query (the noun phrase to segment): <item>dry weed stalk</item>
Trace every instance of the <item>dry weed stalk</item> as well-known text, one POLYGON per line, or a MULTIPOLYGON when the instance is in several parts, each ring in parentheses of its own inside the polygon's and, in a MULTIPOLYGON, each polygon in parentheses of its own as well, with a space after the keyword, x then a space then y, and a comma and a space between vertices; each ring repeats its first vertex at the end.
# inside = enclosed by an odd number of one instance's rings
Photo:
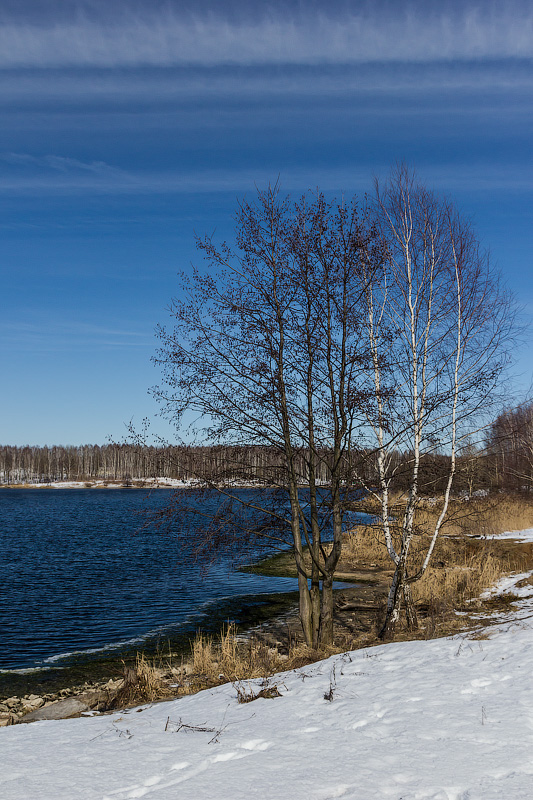
POLYGON ((270 647, 254 638, 240 639, 233 623, 229 623, 223 630, 219 642, 199 631, 191 644, 192 654, 192 669, 194 675, 200 675, 211 681, 237 681, 269 675, 286 668, 287 662, 281 655, 276 647, 270 647))
POLYGON ((254 688, 246 685, 239 681, 233 684, 237 694, 237 701, 241 704, 248 703, 260 698, 269 699, 282 696, 277 685, 268 686, 267 685, 254 692, 254 688))
POLYGON ((108 708, 116 708, 131 705, 137 703, 147 703, 169 695, 168 684, 162 679, 160 671, 156 668, 154 663, 149 661, 143 653, 137 653, 135 664, 132 668, 124 664, 123 681, 114 695, 109 698, 108 708))

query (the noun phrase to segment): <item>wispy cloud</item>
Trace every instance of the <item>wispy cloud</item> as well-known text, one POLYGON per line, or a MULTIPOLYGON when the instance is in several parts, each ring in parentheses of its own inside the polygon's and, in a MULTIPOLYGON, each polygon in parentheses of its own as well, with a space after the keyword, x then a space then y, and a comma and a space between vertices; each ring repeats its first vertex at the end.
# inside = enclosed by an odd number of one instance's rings
MULTIPOLYGON (((255 187, 264 187, 280 178, 283 190, 290 192, 303 192, 319 188, 324 191, 337 193, 342 191, 363 192, 369 189, 373 177, 364 158, 332 167, 323 165, 291 166, 285 169, 261 167, 183 171, 171 170, 161 171, 129 172, 106 165, 106 170, 90 174, 92 170, 50 168, 47 173, 39 171, 28 174, 17 174, 14 170, 7 175, 0 173, 0 192, 4 194, 59 195, 83 195, 98 194, 121 195, 153 195, 255 192, 255 187)), ((514 163, 510 160, 496 165, 482 161, 476 164, 459 162, 431 164, 422 164, 423 172, 435 182, 435 188, 440 188, 447 192, 533 191, 533 171, 521 163, 514 163)), ((390 163, 373 163, 372 172, 378 176, 388 174, 390 163)), ((39 164, 50 159, 67 162, 76 160, 53 156, 33 159, 39 164)), ((0 161, 8 159, 0 154, 0 161)), ((24 158, 20 155, 21 163, 25 163, 24 158)))
POLYGON ((170 66, 182 64, 201 65, 236 64, 240 65, 349 63, 406 61, 419 62, 462 59, 467 60, 533 57, 533 10, 530 4, 448 3, 438 5, 373 3, 359 12, 346 9, 327 14, 301 6, 283 15, 279 9, 268 9, 255 19, 223 16, 222 6, 215 6, 213 12, 186 16, 171 9, 122 14, 118 17, 100 20, 82 16, 69 20, 64 18, 31 24, 20 21, 8 21, 0 26, 0 68, 65 66, 126 67, 142 65, 170 66))
POLYGON ((0 334, 2 341, 12 349, 39 352, 64 352, 79 349, 86 351, 154 347, 154 336, 147 332, 124 330, 78 321, 55 320, 48 318, 42 320, 41 324, 22 321, 12 322, 6 321, 0 322, 0 334))
POLYGON ((386 93, 452 91, 456 93, 526 91, 533 89, 533 72, 529 61, 458 63, 441 61, 437 63, 417 64, 342 64, 325 67, 292 65, 279 69, 189 69, 179 66, 169 69, 94 70, 14 71, 4 73, 0 85, 0 100, 3 108, 41 110, 45 108, 60 108, 62 112, 83 107, 85 113, 130 108, 134 103, 137 110, 153 109, 213 102, 223 104, 228 98, 243 100, 287 98, 364 96, 371 92, 386 93))
POLYGON ((123 175, 122 171, 109 165, 102 161, 84 162, 74 158, 54 155, 35 156, 30 154, 11 152, 0 153, 0 161, 17 166, 29 166, 41 168, 66 174, 74 172, 89 173, 99 176, 114 176, 123 175))
POLYGON ((0 153, 0 164, 5 164, 8 169, 0 170, 0 190, 59 192, 64 193, 84 191, 127 192, 138 189, 138 180, 125 171, 101 161, 85 162, 74 158, 51 154, 37 156, 32 154, 12 152, 0 153))

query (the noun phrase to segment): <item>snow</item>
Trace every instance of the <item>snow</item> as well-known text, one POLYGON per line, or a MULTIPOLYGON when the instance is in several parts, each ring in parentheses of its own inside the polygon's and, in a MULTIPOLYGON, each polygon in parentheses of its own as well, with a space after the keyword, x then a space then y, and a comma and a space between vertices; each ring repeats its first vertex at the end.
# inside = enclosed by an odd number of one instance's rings
POLYGON ((523 573, 516 573, 503 577, 497 581, 493 587, 481 594, 482 599, 488 598, 503 594, 510 593, 522 598, 530 597, 533 593, 533 588, 530 584, 522 586, 516 585, 523 581, 527 581, 532 573, 525 572, 523 573))
MULTIPOLYGON (((46 488, 63 489, 67 488, 71 489, 88 488, 124 488, 124 482, 120 482, 114 483, 110 480, 92 479, 85 481, 59 481, 44 483, 35 482, 26 484, 24 488, 46 488)), ((190 488, 199 484, 199 482, 192 479, 185 480, 163 477, 145 479, 141 478, 132 478, 133 485, 136 482, 144 483, 142 488, 190 488)))
MULTIPOLYGON (((125 488, 126 480, 120 481, 114 483, 111 478, 107 480, 90 478, 85 481, 55 481, 44 483, 35 482, 24 484, 24 488, 36 489, 45 488, 61 489, 98 488, 118 489, 125 488)), ((194 479, 180 479, 165 477, 148 478, 132 477, 131 484, 133 487, 149 489, 152 488, 172 488, 174 489, 200 487, 205 485, 200 480, 194 479)), ((234 488, 252 488, 258 484, 251 482, 238 481, 234 483, 234 488)), ((9 485, 7 484, 0 484, 0 488, 16 488, 16 484, 9 485)))
POLYGON ((130 798, 236 800, 254 797, 328 800, 332 798, 415 800, 490 800, 494 798, 531 798, 533 774, 533 686, 530 679, 532 630, 525 623, 500 627, 490 640, 476 641, 461 637, 434 641, 391 644, 334 657, 296 671, 277 676, 275 682, 282 696, 239 705, 235 686, 229 685, 178 700, 107 716, 2 728, 3 768, 0 777, 0 792, 4 800, 70 800, 74 797, 104 800, 125 800, 130 798), (332 687, 333 700, 323 699, 332 687))
MULTIPOLYGON (((0 795, 4 800, 131 800, 136 797, 151 800, 248 800, 256 796, 266 800, 476 800, 529 800, 533 795, 533 628, 533 587, 526 586, 512 611, 492 619, 488 640, 461 635, 438 640, 395 643, 342 654, 270 679, 282 696, 238 704, 238 687, 230 684, 176 700, 107 715, 55 722, 49 721, 0 729, 1 764, 0 795)), ((524 573, 505 580, 497 590, 517 592, 515 584, 531 574, 524 573)), ((252 680, 240 688, 258 692, 261 682, 252 680)))
POLYGON ((520 542, 533 542, 533 528, 526 529, 517 531, 509 531, 496 535, 490 538, 499 539, 511 539, 516 540, 520 542))

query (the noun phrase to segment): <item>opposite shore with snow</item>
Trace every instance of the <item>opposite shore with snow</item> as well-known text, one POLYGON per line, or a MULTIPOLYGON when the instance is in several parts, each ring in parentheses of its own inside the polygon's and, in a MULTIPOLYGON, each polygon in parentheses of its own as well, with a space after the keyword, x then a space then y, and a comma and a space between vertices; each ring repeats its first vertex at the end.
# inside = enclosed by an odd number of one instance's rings
MULTIPOLYGON (((163 477, 139 479, 139 478, 118 480, 112 479, 94 479, 71 481, 66 480, 62 481, 15 483, 0 483, 0 489, 41 489, 45 488, 60 489, 85 489, 89 488, 120 489, 125 488, 162 489, 194 488, 203 484, 193 479, 185 480, 163 477)), ((242 484, 243 488, 253 484, 242 484)))

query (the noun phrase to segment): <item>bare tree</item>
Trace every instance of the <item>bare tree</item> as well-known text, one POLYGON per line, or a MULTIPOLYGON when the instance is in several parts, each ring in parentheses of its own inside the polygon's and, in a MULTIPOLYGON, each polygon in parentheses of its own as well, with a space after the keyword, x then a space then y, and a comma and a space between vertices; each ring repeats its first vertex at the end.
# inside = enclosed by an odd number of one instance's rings
POLYGON ((198 471, 197 478, 220 498, 215 512, 205 511, 191 493, 177 495, 169 517, 196 517, 196 542, 204 558, 220 546, 241 548, 247 544, 291 542, 298 577, 300 616, 305 640, 311 647, 333 641, 333 577, 341 552, 343 521, 350 504, 356 434, 364 399, 360 387, 370 354, 361 314, 366 282, 380 266, 381 251, 375 230, 355 203, 328 204, 321 194, 304 197, 297 203, 281 198, 276 187, 259 193, 256 204, 239 204, 236 216, 236 247, 216 246, 209 237, 197 242, 209 268, 181 281, 184 295, 172 302, 173 330, 160 329, 162 344, 158 360, 163 370, 164 384, 156 391, 179 430, 186 412, 196 414, 203 441, 233 447, 219 463, 198 471), (270 459, 267 469, 249 457, 256 448, 268 448, 270 459), (247 494, 234 488, 237 478, 255 487, 247 494), (227 462, 227 454, 239 452, 240 464, 227 462), (198 520, 204 512, 207 518, 198 533, 198 520))
POLYGON ((395 570, 388 598, 386 618, 380 635, 391 636, 404 601, 408 625, 415 629, 418 624, 410 587, 426 572, 447 512, 459 452, 481 422, 507 357, 507 346, 513 326, 512 304, 507 293, 502 290, 471 228, 448 200, 439 198, 417 182, 414 174, 404 167, 397 168, 383 188, 376 182, 375 201, 376 219, 386 258, 383 269, 366 282, 367 333, 374 363, 369 388, 374 398, 368 418, 369 445, 377 450, 377 486, 367 487, 380 504, 382 533, 395 570), (424 539, 414 520, 420 497, 421 462, 425 456, 439 452, 448 455, 445 486, 436 523, 424 539), (391 496, 397 464, 393 454, 399 449, 410 455, 402 460, 404 490, 392 507, 391 496), (415 537, 417 554, 412 547, 415 537))
POLYGON ((498 484, 504 487, 519 490, 526 489, 530 492, 533 488, 533 403, 528 402, 513 409, 508 409, 500 414, 491 425, 487 435, 487 449, 494 460, 498 484))

